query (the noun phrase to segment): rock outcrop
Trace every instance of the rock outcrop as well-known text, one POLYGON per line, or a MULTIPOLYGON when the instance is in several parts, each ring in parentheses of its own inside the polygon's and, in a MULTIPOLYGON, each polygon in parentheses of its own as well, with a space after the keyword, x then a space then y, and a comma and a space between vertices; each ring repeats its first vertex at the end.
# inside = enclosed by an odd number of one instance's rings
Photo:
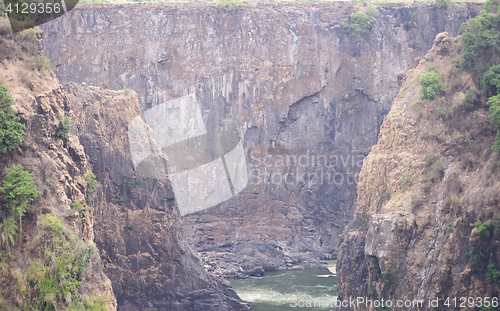
MULTIPOLYGON (((83 218, 77 217, 70 204, 84 201, 85 185, 83 175, 91 168, 84 153, 84 149, 76 136, 70 136, 67 141, 58 136, 62 116, 74 116, 68 104, 69 95, 51 71, 38 68, 37 60, 41 42, 31 32, 14 36, 0 37, 0 48, 3 52, 0 64, 0 86, 8 85, 8 93, 16 103, 13 107, 14 114, 20 117, 21 121, 26 127, 24 141, 13 150, 0 156, 2 180, 6 173, 5 169, 20 164, 28 171, 33 174, 39 194, 35 201, 27 206, 27 213, 23 220, 23 233, 19 242, 14 243, 14 255, 8 255, 3 243, 0 255, 2 267, 0 274, 0 304, 3 310, 13 310, 19 308, 30 309, 30 302, 25 299, 34 289, 26 286, 23 274, 27 275, 34 264, 46 259, 39 256, 36 241, 40 239, 37 223, 41 216, 48 214, 63 220, 66 226, 75 233, 80 243, 90 246, 94 241, 91 210, 87 208, 81 211, 83 218)), ((94 252, 89 265, 85 269, 77 293, 83 297, 104 297, 107 301, 107 306, 110 311, 116 311, 117 305, 111 282, 102 269, 102 262, 98 252, 94 252)), ((0 217, 3 221, 9 214, 9 207, 2 201, 0 217)), ((47 259, 55 262, 58 258, 47 259)), ((2 243, 5 235, 2 230, 2 243)), ((0 18, 0 27, 4 23, 0 18)))
POLYGON ((118 310, 177 310, 181 311, 196 310, 248 310, 249 306, 238 298, 228 281, 209 275, 202 267, 198 259, 181 234, 181 221, 178 213, 174 208, 174 198, 172 188, 168 179, 153 179, 137 177, 134 171, 128 139, 128 123, 139 114, 139 104, 137 94, 131 91, 113 91, 90 86, 86 87, 68 83, 65 88, 68 95, 67 105, 74 113, 74 131, 78 136, 90 161, 99 184, 96 190, 93 215, 93 226, 95 241, 99 248, 105 272, 111 280, 118 305, 118 310))
POLYGON ((423 52, 430 48, 436 34, 443 31, 456 34, 461 23, 478 12, 480 5, 453 5, 440 9, 430 3, 410 7, 392 4, 379 6, 380 13, 374 26, 359 38, 350 38, 341 25, 342 20, 359 9, 346 2, 315 4, 255 4, 226 11, 202 4, 122 5, 96 6, 79 8, 43 26, 46 54, 51 60, 57 75, 64 83, 73 82, 120 90, 128 88, 137 92, 141 111, 178 96, 195 94, 199 100, 207 130, 230 130, 238 133, 244 142, 250 178, 247 188, 236 197, 210 209, 185 217, 183 227, 191 244, 205 260, 208 269, 222 275, 236 277, 261 267, 266 270, 319 263, 318 259, 335 258, 337 249, 338 237, 347 223, 352 219, 357 179, 363 160, 377 140, 380 125, 399 89, 405 72, 416 65, 423 52), (411 13, 416 13, 417 19, 405 30, 404 24, 411 21, 411 13))
MULTIPOLYGON (((459 69, 461 53, 461 40, 444 33, 437 36, 433 47, 416 68, 407 73, 400 91, 382 125, 377 143, 363 163, 358 186, 357 209, 354 222, 347 227, 342 236, 337 264, 340 300, 363 297, 375 300, 410 301, 403 310, 432 310, 439 304, 440 309, 456 310, 469 307, 471 300, 480 305, 479 299, 498 297, 499 285, 484 274, 489 264, 497 264, 500 242, 493 235, 493 227, 500 229, 500 222, 495 225, 494 220, 499 215, 500 179, 498 154, 492 154, 491 149, 496 132, 488 119, 489 111, 484 102, 471 95, 478 91, 468 72, 459 69), (432 70, 438 72, 447 89, 442 95, 432 101, 420 99, 421 91, 419 80, 422 74, 432 70), (492 226, 480 235, 474 225, 478 220, 492 226), (419 307, 415 300, 424 302, 419 307)), ((374 309, 360 303, 356 310, 374 309)), ((343 310, 353 310, 351 305, 343 310)))

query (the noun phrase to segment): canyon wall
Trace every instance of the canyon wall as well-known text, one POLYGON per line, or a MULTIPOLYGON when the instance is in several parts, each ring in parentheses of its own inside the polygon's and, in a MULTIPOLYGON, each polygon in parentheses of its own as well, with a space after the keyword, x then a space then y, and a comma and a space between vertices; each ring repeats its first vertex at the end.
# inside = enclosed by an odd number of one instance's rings
POLYGON ((151 179, 139 177, 135 174, 128 141, 128 123, 139 114, 138 96, 134 92, 112 91, 94 87, 85 87, 73 84, 67 84, 65 90, 68 95, 67 106, 73 113, 73 133, 78 136, 98 181, 92 215, 95 241, 99 248, 106 275, 110 278, 117 301, 119 310, 244 310, 248 310, 249 306, 236 295, 228 281, 209 275, 202 267, 193 250, 182 237, 180 228, 181 220, 174 207, 173 192, 168 178, 151 179))
MULTIPOLYGON (((62 86, 53 72, 39 63, 39 47, 41 43, 36 32, 25 32, 13 35, 7 30, 0 29, 0 85, 8 85, 8 93, 15 101, 13 111, 26 126, 24 141, 12 151, 0 155, 2 181, 7 169, 18 163, 33 174, 39 195, 27 208, 23 221, 22 237, 9 248, 4 238, 5 230, 2 225, 2 244, 0 250, 0 309, 5 310, 34 310, 67 308, 79 303, 86 303, 86 310, 91 302, 84 302, 84 298, 105 298, 108 310, 159 310, 177 311, 202 310, 223 311, 250 310, 249 305, 239 299, 228 281, 213 276, 203 269, 193 250, 180 235, 181 220, 173 206, 174 198, 168 178, 154 180, 137 177, 134 172, 127 135, 127 125, 139 112, 139 101, 136 93, 69 84, 62 86), (98 180, 93 194, 85 176, 92 171, 98 180), (72 121, 65 136, 61 134, 64 119, 72 121), (47 215, 53 216, 47 224, 47 215), (74 206, 80 202, 80 208, 74 206)), ((1 195, 0 221, 9 216, 9 208, 1 195)))
POLYGON ((382 125, 378 142, 363 163, 358 186, 357 207, 354 222, 347 227, 342 235, 337 266, 339 281, 339 300, 370 299, 372 303, 345 305, 341 310, 374 310, 373 301, 390 300, 395 307, 399 300, 400 304, 395 310, 439 310, 479 309, 484 301, 488 300, 490 305, 483 304, 481 310, 494 310, 498 307, 490 302, 498 298, 500 287, 492 271, 496 271, 500 254, 500 208, 500 189, 499 154, 490 152, 497 132, 488 117, 490 113, 485 100, 470 94, 480 94, 473 78, 467 71, 460 69, 461 51, 461 40, 444 33, 437 36, 434 46, 415 69, 407 73, 400 91, 382 125), (419 78, 430 70, 438 73, 445 88, 435 100, 423 100, 419 78))
MULTIPOLYGON (((6 240, 8 236, 4 222, 11 212, 4 193, 1 198, 0 218, 2 222, 0 257, 0 306, 2 310, 32 310, 36 307, 44 307, 43 302, 47 302, 48 296, 52 295, 50 306, 55 304, 64 307, 83 301, 83 297, 90 298, 102 297, 108 301, 104 304, 111 311, 117 310, 117 303, 110 280, 103 271, 101 258, 94 243, 93 220, 90 208, 85 207, 78 213, 70 207, 72 203, 85 201, 85 189, 86 185, 83 175, 92 168, 85 155, 83 147, 76 136, 69 136, 67 140, 59 137, 58 133, 61 128, 61 117, 65 115, 73 116, 68 104, 68 95, 54 74, 47 70, 41 70, 37 60, 41 42, 36 35, 29 33, 12 37, 4 26, 6 21, 0 18, 0 51, 0 86, 8 87, 8 95, 15 101, 12 108, 14 113, 26 127, 22 142, 11 151, 0 154, 0 162, 2 186, 6 184, 5 179, 6 169, 19 164, 32 175, 39 195, 26 208, 26 213, 23 218, 22 228, 11 243, 6 240), (81 272, 75 276, 74 270, 60 272, 69 262, 74 266, 81 263, 74 257, 86 254, 86 264, 80 265, 81 272), (65 224, 55 232, 41 222, 48 215, 53 217, 52 229, 58 224, 65 224), (64 285, 73 287, 73 291, 62 298, 52 292, 62 289, 64 285), (45 266, 47 270, 37 269, 37 265, 45 266), (57 247, 58 251, 50 251, 57 247)), ((6 144, 4 138, 11 128, 2 127, 2 144, 6 144)), ((16 198, 29 195, 19 191, 16 198)), ((5 119, 4 111, 2 107, 2 123, 5 119)))
MULTIPOLYGON (((408 6, 391 4, 379 6, 380 14, 372 28, 359 38, 350 38, 341 25, 342 20, 359 9, 350 2, 315 4, 282 3, 249 5, 228 11, 201 4, 143 4, 82 7, 44 25, 44 53, 51 60, 55 72, 63 83, 73 82, 117 90, 131 89, 137 92, 141 111, 179 96, 196 94, 207 130, 226 130, 237 132, 242 139, 247 157, 249 180, 246 189, 230 200, 209 209, 184 217, 182 227, 188 240, 205 262, 205 268, 224 276, 235 277, 248 274, 259 275, 265 270, 314 264, 320 259, 336 258, 339 235, 353 217, 357 178, 364 159, 377 141, 380 126, 400 88, 405 72, 416 65, 437 34, 443 31, 456 35, 462 22, 478 13, 480 5, 453 5, 439 9, 433 3, 408 6), (418 18, 411 22, 413 11, 418 18), (408 21, 411 27, 402 27, 408 21)), ((125 194, 127 178, 113 178, 107 186, 119 188, 122 208, 143 210, 148 198, 135 201, 134 195, 125 194)), ((122 163, 96 154, 101 172, 98 178, 102 183, 108 177, 104 172, 122 163)), ((110 115, 101 122, 115 124, 114 130, 121 133, 127 125, 110 115)), ((99 220, 96 239, 103 241, 108 220, 99 220)), ((150 180, 150 186, 162 193, 170 190, 150 180)), ((169 208, 176 209, 172 195, 168 196, 169 208)), ((125 147, 117 157, 124 158, 128 151, 125 147)), ((112 192, 105 192, 107 201, 112 199, 112 192)), ((127 251, 131 246, 124 242, 122 250, 127 251)), ((86 149, 93 144, 89 138, 86 149)))

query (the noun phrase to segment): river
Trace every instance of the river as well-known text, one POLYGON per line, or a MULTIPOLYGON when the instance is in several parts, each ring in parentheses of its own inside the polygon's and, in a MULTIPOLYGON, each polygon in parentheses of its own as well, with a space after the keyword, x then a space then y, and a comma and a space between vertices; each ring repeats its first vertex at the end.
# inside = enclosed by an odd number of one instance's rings
POLYGON ((277 311, 306 310, 325 311, 333 309, 337 294, 337 279, 327 268, 308 268, 304 269, 275 271, 273 272, 266 272, 263 277, 254 277, 246 279, 240 279, 230 280, 234 289, 241 298, 251 304, 253 311, 277 311))

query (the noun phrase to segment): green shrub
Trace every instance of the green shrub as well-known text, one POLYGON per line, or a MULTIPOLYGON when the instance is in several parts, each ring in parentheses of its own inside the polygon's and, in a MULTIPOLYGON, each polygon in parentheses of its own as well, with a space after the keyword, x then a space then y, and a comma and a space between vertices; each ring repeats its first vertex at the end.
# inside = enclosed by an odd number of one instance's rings
POLYGON ((461 63, 461 66, 466 69, 472 67, 477 57, 477 52, 478 48, 476 45, 476 37, 474 34, 470 33, 465 33, 462 37, 462 55, 463 59, 461 63))
MULTIPOLYGON (((462 36, 462 58, 461 66, 464 68, 474 68, 474 66, 478 60, 491 64, 496 64, 498 60, 498 56, 496 56, 491 52, 498 51, 500 25, 497 21, 498 16, 494 14, 488 13, 485 9, 475 18, 471 19, 461 25, 459 32, 462 36)), ((494 6, 493 2, 497 0, 487 0, 486 7, 494 6)), ((480 81, 480 77, 476 80, 480 81)))
POLYGON ((413 196, 411 200, 411 205, 414 209, 415 208, 419 206, 422 205, 423 201, 423 198, 421 196, 417 195, 418 196, 413 196))
POLYGON ((452 221, 453 222, 449 222, 447 226, 448 229, 451 230, 453 229, 454 222, 452 221))
POLYGON ((435 160, 435 156, 433 154, 429 153, 427 153, 426 156, 424 165, 428 167, 432 165, 433 164, 435 160))
POLYGON ((129 190, 129 192, 133 190, 139 183, 139 181, 135 181, 133 182, 127 181, 126 184, 126 188, 128 192, 129 190))
POLYGON ((487 104, 491 113, 489 116, 490 120, 490 121, 497 129, 497 134, 496 136, 494 145, 492 147, 492 151, 495 152, 499 152, 500 154, 500 95, 496 95, 489 98, 487 102, 487 104))
POLYGON ((480 104, 480 94, 479 94, 474 90, 469 90, 466 95, 466 96, 464 100, 464 108, 468 111, 470 111, 474 109, 476 105, 480 104))
POLYGON ((7 175, 6 175, 3 181, 3 185, 0 189, 0 193, 4 195, 4 200, 9 208, 11 216, 19 219, 20 240, 22 237, 22 218, 26 212, 27 205, 37 197, 39 193, 35 185, 34 180, 33 173, 24 170, 23 165, 14 165, 6 170, 7 175))
POLYGON ((434 163, 433 169, 442 173, 443 171, 444 173, 445 166, 445 162, 441 159, 437 160, 434 163))
POLYGON ((368 4, 365 10, 365 14, 367 14, 367 15, 375 18, 376 17, 379 15, 379 11, 378 10, 374 5, 370 4, 368 4))
POLYGON ((94 243, 91 243, 84 248, 80 250, 80 251, 76 257, 75 263, 74 263, 72 271, 74 275, 78 277, 80 280, 84 273, 84 272, 91 263, 94 256, 96 252, 96 248, 94 243))
POLYGON ((17 145, 23 141, 24 131, 27 128, 20 122, 20 118, 14 115, 12 112, 13 111, 11 107, 14 103, 11 97, 7 94, 8 90, 4 86, 0 85, 0 154, 5 153, 14 149, 17 145))
POLYGON ((438 68, 436 64, 435 63, 431 63, 430 65, 429 63, 428 70, 430 72, 436 72, 436 73, 438 72, 438 68))
POLYGON ((431 167, 432 169, 431 171, 427 173, 427 179, 431 181, 432 182, 434 182, 442 178, 444 174, 445 164, 445 162, 441 159, 436 160, 432 154, 428 153, 424 164, 428 167, 431 167))
POLYGON ((478 233, 485 237, 489 237, 490 233, 487 227, 489 227, 490 224, 486 222, 484 222, 484 223, 479 220, 475 223, 475 226, 477 230, 478 233))
POLYGON ((440 8, 448 8, 446 7, 450 4, 450 0, 436 0, 437 7, 440 8))
MULTIPOLYGON (((11 248, 9 248, 15 244, 15 239, 17 235, 17 232, 18 228, 16 224, 16 220, 11 216, 12 217, 7 217, 3 219, 3 221, 0 225, 1 238, 0 241, 2 244, 2 252, 3 250, 9 254, 11 254, 10 253, 11 248)), ((0 254, 0 260, 2 259, 1 252, 0 254)))
POLYGON ((474 246, 465 254, 467 255, 472 258, 471 259, 472 268, 478 268, 481 266, 481 262, 482 260, 485 256, 481 249, 475 246, 474 246))
POLYGON ((500 1, 498 0, 490 0, 485 3, 485 8, 484 6, 485 11, 489 13, 493 13, 493 14, 498 12, 499 4, 500 6, 500 1))
POLYGON ((452 206, 460 207, 462 204, 461 200, 458 196, 454 195, 453 195, 450 200, 450 201, 452 204, 452 206))
POLYGON ((93 195, 95 192, 96 181, 95 176, 92 171, 89 171, 85 173, 84 178, 86 182, 86 197, 87 203, 88 205, 92 205, 93 201, 93 195))
POLYGON ((445 106, 445 105, 441 106, 437 106, 436 111, 437 116, 443 119, 446 119, 448 116, 448 111, 445 106))
POLYGON ((125 224, 124 229, 128 231, 132 231, 134 227, 134 225, 127 221, 126 226, 125 224))
POLYGON ((72 122, 69 116, 64 116, 61 121, 60 123, 60 127, 58 132, 57 135, 59 137, 66 140, 69 138, 69 134, 71 130, 71 126, 72 122))
POLYGON ((485 274, 486 278, 491 281, 500 283, 500 271, 497 269, 495 264, 492 263, 488 265, 485 274))
POLYGON ((106 306, 107 301, 104 297, 94 298, 85 298, 78 293, 84 273, 91 264, 93 257, 97 256, 95 244, 87 244, 79 239, 72 231, 67 229, 59 218, 49 214, 41 216, 37 223, 36 231, 38 235, 35 239, 36 246, 29 250, 36 258, 23 276, 18 278, 20 302, 17 306, 24 310, 37 310, 41 311, 54 310, 86 310, 101 311, 108 310, 106 306))
POLYGON ((51 64, 50 59, 46 58, 42 56, 38 56, 41 64, 41 70, 50 70, 51 66, 51 64))
POLYGON ((408 174, 404 174, 406 175, 403 175, 400 182, 402 190, 404 191, 411 185, 412 179, 410 175, 408 174))
POLYGON ((468 152, 469 151, 471 151, 474 147, 475 143, 473 139, 471 138, 470 133, 467 133, 466 138, 464 140, 465 145, 466 144, 468 152))
POLYGON ((78 212, 82 211, 84 206, 82 206, 84 205, 78 202, 74 202, 73 204, 72 202, 72 206, 71 204, 73 210, 77 212, 78 212))
POLYGON ((499 94, 500 90, 500 65, 495 65, 497 66, 492 66, 484 75, 482 82, 482 86, 486 97, 490 97, 499 94))
POLYGON ((416 28, 416 23, 417 17, 418 17, 416 12, 412 12, 410 15, 410 19, 409 21, 405 21, 403 25, 404 29, 408 31, 409 30, 412 28, 416 28))
POLYGON ((352 14, 347 18, 342 21, 342 25, 347 33, 348 33, 350 37, 359 37, 365 33, 366 29, 369 29, 374 22, 376 22, 376 18, 374 16, 368 15, 362 12, 358 12, 352 14))
POLYGON ((418 112, 420 111, 421 105, 420 101, 418 100, 414 101, 411 105, 412 109, 413 109, 418 112))
POLYGON ((421 189, 425 192, 427 193, 430 189, 431 185, 428 181, 426 181, 421 185, 421 189))
POLYGON ((433 100, 440 93, 443 88, 443 87, 440 82, 440 77, 438 73, 434 72, 430 72, 423 74, 420 78, 420 84, 422 87, 422 91, 424 99, 433 100))
POLYGON ((499 238, 500 236, 500 215, 495 213, 492 220, 492 225, 494 228, 494 235, 493 233, 494 238, 499 238))
POLYGON ((393 267, 388 270, 381 273, 382 278, 384 283, 383 285, 382 294, 383 297, 388 297, 388 295, 392 289, 394 285, 395 278, 397 271, 397 267, 393 267))
POLYGON ((224 9, 227 11, 229 11, 234 7, 244 6, 245 5, 242 0, 216 0, 216 7, 220 9, 224 9))

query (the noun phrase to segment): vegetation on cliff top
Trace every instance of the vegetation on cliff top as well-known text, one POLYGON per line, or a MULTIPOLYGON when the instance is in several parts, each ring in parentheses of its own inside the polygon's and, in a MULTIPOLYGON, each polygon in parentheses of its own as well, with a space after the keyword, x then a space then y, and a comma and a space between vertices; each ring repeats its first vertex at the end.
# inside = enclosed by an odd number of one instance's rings
POLYGON ((241 0, 216 0, 216 7, 220 9, 224 9, 227 11, 229 11, 234 7, 244 6, 246 4, 241 0))
POLYGON ((359 37, 364 34, 367 29, 371 28, 371 25, 376 22, 376 18, 379 14, 379 12, 373 5, 369 4, 364 10, 359 12, 353 13, 347 18, 342 21, 342 25, 349 36, 354 38, 359 37))

